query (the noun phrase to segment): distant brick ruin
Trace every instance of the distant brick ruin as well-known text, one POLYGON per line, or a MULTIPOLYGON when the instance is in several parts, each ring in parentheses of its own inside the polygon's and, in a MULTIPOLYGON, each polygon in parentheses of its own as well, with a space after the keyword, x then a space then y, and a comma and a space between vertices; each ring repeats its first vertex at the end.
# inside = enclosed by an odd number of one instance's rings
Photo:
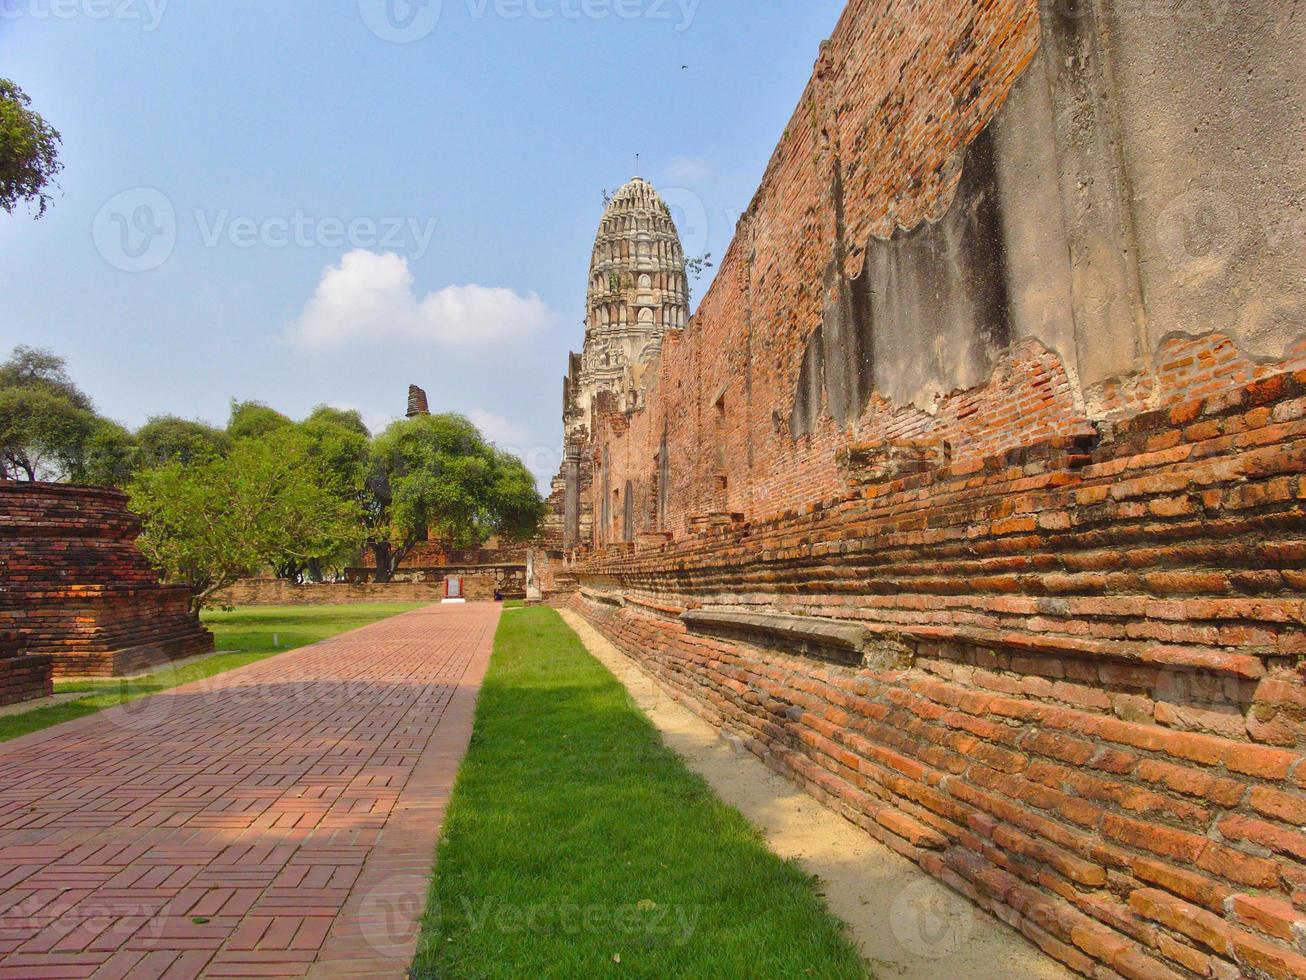
MULTIPOLYGON (((994 913, 1078 973, 1098 977, 1306 977, 1306 341, 1306 236, 1301 189, 1306 170, 1306 21, 1279 3, 982 2, 852 0, 821 56, 710 291, 686 327, 667 321, 657 350, 595 378, 573 354, 566 394, 567 458, 550 502, 569 551, 557 578, 576 587, 570 603, 696 712, 889 846, 994 913)), ((664 205, 643 189, 632 207, 631 276, 666 273, 639 243, 654 234, 664 205)), ((633 326, 610 318, 586 329, 587 353, 633 326)))
POLYGON ((411 419, 420 416, 426 416, 430 414, 427 395, 423 389, 415 385, 409 385, 406 417, 411 419))
MULTIPOLYGON (((132 674, 181 658, 213 650, 213 637, 190 612, 190 593, 185 587, 160 585, 157 573, 135 545, 140 523, 127 509, 127 495, 107 488, 0 481, 0 635, 17 633, 28 655, 50 657, 54 678, 111 677, 132 674)), ((25 666, 5 656, 0 642, 0 680, 8 663, 25 666)))

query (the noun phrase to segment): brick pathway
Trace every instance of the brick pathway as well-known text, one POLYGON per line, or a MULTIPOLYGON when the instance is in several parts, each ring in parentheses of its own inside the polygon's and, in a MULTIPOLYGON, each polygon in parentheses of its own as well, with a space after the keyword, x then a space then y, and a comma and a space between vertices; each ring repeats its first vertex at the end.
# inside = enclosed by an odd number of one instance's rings
POLYGON ((0 745, 0 978, 260 976, 402 976, 413 950, 439 826, 457 765, 469 739, 475 699, 488 659, 500 608, 490 604, 429 607, 191 685, 0 745))

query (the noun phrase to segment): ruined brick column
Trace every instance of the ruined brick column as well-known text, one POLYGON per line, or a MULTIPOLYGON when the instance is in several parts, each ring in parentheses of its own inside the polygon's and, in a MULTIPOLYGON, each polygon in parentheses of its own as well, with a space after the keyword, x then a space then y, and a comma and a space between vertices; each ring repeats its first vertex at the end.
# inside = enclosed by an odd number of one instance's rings
POLYGON ((55 678, 106 677, 135 673, 172 660, 213 650, 213 637, 190 612, 190 593, 185 587, 160 585, 157 573, 134 544, 140 528, 138 519, 128 511, 126 494, 108 488, 0 481, 0 631, 21 631, 27 654, 51 655, 55 678))
POLYGON ((427 395, 423 389, 415 385, 409 385, 406 418, 413 418, 419 416, 425 416, 430 414, 427 395))

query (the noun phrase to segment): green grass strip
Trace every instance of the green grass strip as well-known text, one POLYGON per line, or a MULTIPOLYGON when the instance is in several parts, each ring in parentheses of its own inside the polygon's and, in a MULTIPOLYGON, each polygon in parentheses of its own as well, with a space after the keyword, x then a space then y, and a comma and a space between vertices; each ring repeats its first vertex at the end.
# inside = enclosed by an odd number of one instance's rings
POLYGON ((422 607, 419 603, 320 606, 242 607, 231 612, 207 611, 202 615, 206 626, 215 634, 215 648, 224 652, 178 667, 166 666, 136 679, 92 680, 56 682, 55 693, 94 691, 86 697, 13 715, 0 716, 0 742, 98 712, 117 705, 208 677, 351 630, 408 610, 422 607))
POLYGON ((613 675, 591 656, 554 610, 534 607, 501 618, 492 661, 481 692, 471 747, 458 772, 411 977, 417 978, 630 976, 635 977, 865 977, 864 963, 799 866, 776 857, 741 814, 726 805, 668 748, 613 675))

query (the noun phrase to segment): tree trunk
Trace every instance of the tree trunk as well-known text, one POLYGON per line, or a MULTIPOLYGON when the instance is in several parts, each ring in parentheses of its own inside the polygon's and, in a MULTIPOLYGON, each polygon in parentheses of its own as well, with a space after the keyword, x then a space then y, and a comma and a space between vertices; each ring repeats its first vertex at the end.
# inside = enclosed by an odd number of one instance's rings
POLYGON ((390 543, 386 541, 378 541, 371 544, 375 562, 375 575, 374 580, 378 583, 386 583, 390 581, 392 576, 392 551, 390 543))

